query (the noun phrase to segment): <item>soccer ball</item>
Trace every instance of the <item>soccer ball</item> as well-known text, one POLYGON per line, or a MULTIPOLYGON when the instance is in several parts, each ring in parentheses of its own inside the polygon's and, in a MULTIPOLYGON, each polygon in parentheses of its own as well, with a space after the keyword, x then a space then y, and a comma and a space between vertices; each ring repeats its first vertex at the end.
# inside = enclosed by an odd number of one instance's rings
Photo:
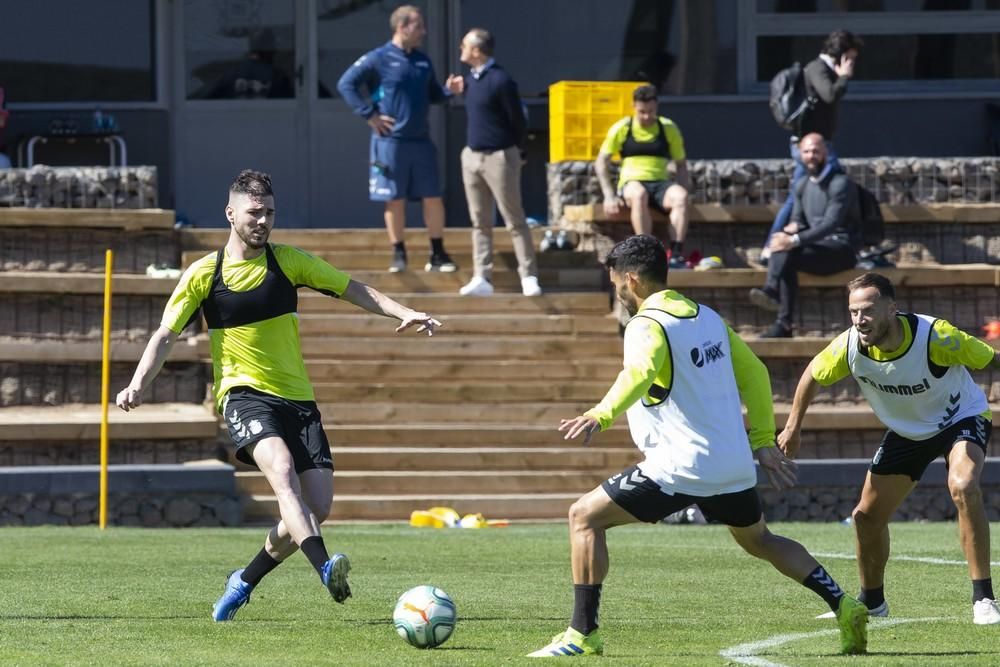
POLYGON ((433 648, 445 642, 453 632, 456 618, 456 607, 451 598, 441 589, 428 585, 421 585, 408 590, 398 600, 393 613, 393 620, 397 633, 412 646, 419 648, 433 648))

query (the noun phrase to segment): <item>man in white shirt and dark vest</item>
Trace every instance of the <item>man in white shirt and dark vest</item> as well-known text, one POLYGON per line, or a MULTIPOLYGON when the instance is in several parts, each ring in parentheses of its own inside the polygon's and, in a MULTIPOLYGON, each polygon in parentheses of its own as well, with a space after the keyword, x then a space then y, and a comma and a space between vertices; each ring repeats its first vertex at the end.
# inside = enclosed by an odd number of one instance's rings
POLYGON ((874 616, 889 616, 884 593, 884 576, 889 554, 889 520, 935 458, 944 457, 948 470, 947 485, 957 509, 960 538, 972 581, 973 622, 980 625, 1000 624, 1000 614, 990 576, 990 529, 979 484, 992 427, 989 403, 967 369, 1000 369, 1000 352, 942 319, 897 311, 893 284, 881 274, 866 273, 847 283, 852 327, 838 336, 809 363, 798 384, 789 418, 777 441, 787 456, 794 458, 799 449, 802 421, 820 386, 827 386, 852 375, 878 418, 888 428, 871 464, 859 500, 852 514, 856 535, 861 588, 859 598, 874 616))
POLYGON ((560 422, 567 441, 583 434, 585 443, 626 411, 633 439, 645 460, 612 477, 574 503, 569 512, 574 608, 570 627, 529 657, 570 657, 604 652, 596 623, 602 586, 609 567, 606 532, 611 527, 639 522, 656 523, 676 511, 696 504, 708 519, 726 524, 737 543, 748 553, 771 563, 777 570, 820 595, 839 619, 842 653, 865 653, 867 644, 867 611, 861 603, 846 595, 829 574, 801 544, 768 531, 756 487, 755 456, 776 488, 790 487, 795 481, 794 465, 775 447, 775 428, 769 376, 764 365, 715 311, 666 288, 668 261, 665 247, 653 236, 641 235, 626 239, 614 247, 605 260, 619 300, 632 317, 624 333, 624 368, 602 401, 582 415, 560 422), (740 403, 745 403, 750 425, 749 438, 745 430, 740 403))

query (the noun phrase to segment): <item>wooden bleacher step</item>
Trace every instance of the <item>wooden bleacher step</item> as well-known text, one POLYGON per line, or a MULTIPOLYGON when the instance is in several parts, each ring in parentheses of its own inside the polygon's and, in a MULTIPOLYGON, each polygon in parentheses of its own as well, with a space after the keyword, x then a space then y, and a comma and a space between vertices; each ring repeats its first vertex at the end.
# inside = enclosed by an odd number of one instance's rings
MULTIPOLYGON (((178 403, 152 403, 141 406, 138 410, 126 413, 113 406, 109 409, 109 433, 111 438, 124 439, 214 439, 218 432, 218 419, 210 409, 200 404, 178 403)), ((0 410, 0 441, 18 441, 23 442, 57 440, 73 441, 100 438, 100 407, 96 405, 68 405, 45 407, 10 407, 0 410)))

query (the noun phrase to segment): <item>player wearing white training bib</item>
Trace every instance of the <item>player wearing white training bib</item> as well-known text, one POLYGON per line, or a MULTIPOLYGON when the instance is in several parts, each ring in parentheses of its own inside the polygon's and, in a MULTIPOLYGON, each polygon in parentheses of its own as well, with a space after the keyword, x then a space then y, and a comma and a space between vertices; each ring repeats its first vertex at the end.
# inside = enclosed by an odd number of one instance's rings
MULTIPOLYGON (((654 381, 647 395, 627 408, 628 422, 633 439, 646 458, 638 465, 642 473, 659 484, 663 492, 707 496, 742 491, 756 485, 757 477, 751 448, 742 422, 741 403, 732 361, 734 353, 730 340, 732 332, 715 311, 703 305, 693 303, 672 290, 666 290, 646 298, 635 317, 648 319, 660 327, 667 350, 662 366, 670 369, 670 386, 660 386, 654 381)), ((748 374, 745 381, 769 394, 766 374, 748 374)), ((763 425, 759 430, 769 434, 773 428, 773 415, 769 420, 763 404, 758 407, 763 425)), ((735 353, 743 358, 752 353, 739 340, 735 353)), ((589 414, 610 421, 608 412, 597 409, 589 414)))
POLYGON ((569 511, 574 607, 570 627, 528 657, 573 657, 604 652, 597 621, 602 585, 608 571, 607 529, 640 521, 655 523, 674 512, 696 504, 707 518, 726 524, 735 540, 747 553, 762 559, 822 597, 839 620, 843 653, 864 653, 867 645, 867 609, 844 593, 827 571, 798 543, 768 531, 756 489, 755 456, 776 488, 790 487, 795 481, 795 467, 775 446, 770 380, 764 365, 714 311, 666 288, 668 261, 665 247, 653 236, 639 235, 628 238, 614 247, 605 260, 620 303, 632 317, 625 328, 623 369, 601 402, 581 416, 560 422, 566 440, 583 434, 587 443, 595 432, 606 429, 626 411, 634 441, 644 454, 644 461, 613 476, 575 502, 569 511), (741 403, 746 404, 751 433, 744 432, 741 403))
POLYGON ((960 538, 972 581, 974 624, 1000 626, 1000 611, 991 586, 989 526, 979 485, 992 427, 992 415, 984 393, 973 380, 968 369, 1000 368, 1000 354, 987 344, 963 332, 946 321, 922 315, 899 313, 896 307, 894 289, 888 278, 869 272, 849 282, 848 287, 852 328, 839 336, 812 360, 800 379, 786 427, 777 440, 789 458, 797 455, 803 416, 819 389, 852 375, 880 421, 888 428, 872 461, 858 505, 853 512, 861 585, 860 600, 866 604, 871 615, 888 616, 888 607, 884 594, 884 576, 889 553, 888 520, 916 485, 929 463, 942 456, 948 469, 948 487, 958 513, 960 538))

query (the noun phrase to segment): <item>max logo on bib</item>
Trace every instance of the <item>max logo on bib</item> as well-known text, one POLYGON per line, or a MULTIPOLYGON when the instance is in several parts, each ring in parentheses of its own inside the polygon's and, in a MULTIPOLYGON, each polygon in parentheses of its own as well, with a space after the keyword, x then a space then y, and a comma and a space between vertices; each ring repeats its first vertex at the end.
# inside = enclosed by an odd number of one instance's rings
POLYGON ((725 353, 722 349, 722 342, 713 343, 709 341, 702 344, 701 348, 696 347, 691 349, 690 354, 692 362, 696 367, 701 368, 707 363, 716 361, 725 357, 725 353))

